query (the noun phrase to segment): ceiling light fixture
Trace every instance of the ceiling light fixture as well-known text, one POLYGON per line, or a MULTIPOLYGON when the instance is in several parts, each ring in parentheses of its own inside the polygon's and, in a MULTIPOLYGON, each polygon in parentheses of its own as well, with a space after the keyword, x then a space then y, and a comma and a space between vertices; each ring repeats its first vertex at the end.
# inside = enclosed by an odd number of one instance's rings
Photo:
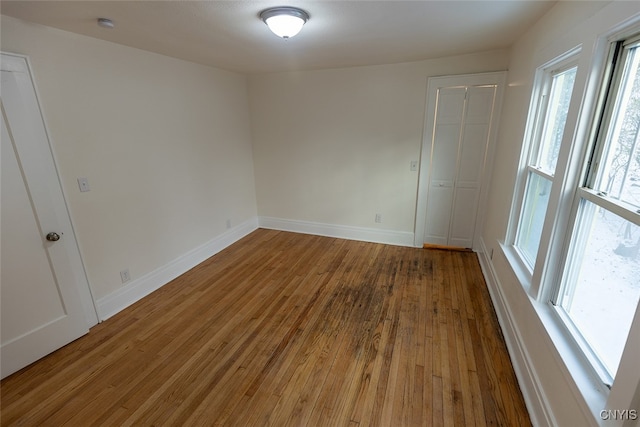
POLYGON ((112 29, 114 28, 114 24, 112 20, 107 18, 98 18, 97 20, 97 24, 101 27, 105 28, 112 29))
POLYGON ((287 39, 294 36, 299 33, 303 26, 309 19, 309 14, 303 10, 293 7, 277 7, 264 10, 260 13, 260 17, 273 33, 282 38, 287 39))

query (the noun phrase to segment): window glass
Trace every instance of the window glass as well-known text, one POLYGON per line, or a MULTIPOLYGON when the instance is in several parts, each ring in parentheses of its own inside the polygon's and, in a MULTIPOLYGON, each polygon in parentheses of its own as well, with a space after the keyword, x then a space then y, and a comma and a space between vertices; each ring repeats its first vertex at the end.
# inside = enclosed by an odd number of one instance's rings
POLYGON ((528 184, 525 195, 522 218, 520 223, 519 232, 517 236, 516 245, 527 263, 532 267, 534 264, 538 250, 545 215, 549 199, 549 195, 551 188, 551 182, 539 175, 529 172, 528 180, 528 184))
POLYGON ((567 117, 572 91, 577 70, 577 66, 567 70, 553 76, 544 128, 540 144, 538 164, 546 173, 553 174, 555 171, 556 165, 567 117))
POLYGON ((640 296, 640 227, 586 200, 583 200, 580 218, 580 227, 573 240, 573 254, 569 262, 573 270, 559 300, 559 305, 567 314, 584 339, 613 378, 617 369, 620 359, 640 296))
POLYGON ((636 207, 640 207, 640 56, 637 46, 628 50, 627 59, 620 83, 620 89, 613 109, 603 155, 604 162, 596 184, 598 191, 606 192, 608 196, 630 204, 636 207))
POLYGON ((542 78, 536 83, 540 86, 538 104, 535 110, 536 117, 533 121, 535 128, 530 142, 533 147, 528 163, 525 188, 519 220, 515 235, 514 243, 525 265, 533 272, 535 265, 547 209, 556 166, 565 128, 577 67, 567 67, 566 62, 563 68, 549 68, 542 71, 542 78))

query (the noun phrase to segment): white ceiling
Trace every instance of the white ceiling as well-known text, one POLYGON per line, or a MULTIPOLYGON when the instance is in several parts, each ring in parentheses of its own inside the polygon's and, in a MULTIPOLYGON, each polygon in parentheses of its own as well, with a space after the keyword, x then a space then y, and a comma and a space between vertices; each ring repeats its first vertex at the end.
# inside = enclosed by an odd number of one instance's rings
POLYGON ((517 37, 544 14, 556 2, 540 0, 403 1, 300 1, 296 0, 234 1, 16 1, 2 0, 0 6, 2 14, 125 45, 220 68, 249 74, 290 70, 301 70, 395 63, 477 52, 509 47, 517 37), (264 8, 283 5, 296 6, 305 9, 312 16, 299 35, 289 40, 283 40, 272 34, 257 16, 264 8), (97 17, 111 18, 115 23, 115 29, 110 30, 96 26, 97 17))

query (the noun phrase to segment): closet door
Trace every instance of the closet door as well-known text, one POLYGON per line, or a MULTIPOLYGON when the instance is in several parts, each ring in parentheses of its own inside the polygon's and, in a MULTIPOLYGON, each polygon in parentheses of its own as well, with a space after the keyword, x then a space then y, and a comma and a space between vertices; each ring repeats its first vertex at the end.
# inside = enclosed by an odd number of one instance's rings
MULTIPOLYGON (((422 217, 424 221, 422 243, 443 246, 473 248, 477 230, 482 216, 480 210, 489 157, 492 123, 496 115, 496 106, 500 88, 498 84, 483 84, 478 76, 461 76, 457 77, 430 79, 430 85, 422 160, 426 167, 421 168, 421 183, 419 193, 418 209, 425 205, 422 217), (437 85, 439 79, 444 79, 445 84, 437 85)), ((504 73, 493 73, 489 76, 498 75, 503 78, 504 73)), ((418 222, 422 216, 417 212, 418 222)))
POLYGON ((449 236, 452 225, 452 215, 454 204, 459 152, 464 111, 466 88, 443 88, 438 91, 438 97, 431 155, 431 172, 427 210, 427 218, 424 241, 431 244, 444 245, 449 245, 449 236))
POLYGON ((496 92, 496 87, 468 87, 464 116, 460 128, 461 136, 458 151, 458 157, 454 187, 454 198, 451 210, 451 226, 449 232, 447 245, 469 248, 473 247, 473 241, 481 189, 483 170, 486 163, 492 108, 496 92))

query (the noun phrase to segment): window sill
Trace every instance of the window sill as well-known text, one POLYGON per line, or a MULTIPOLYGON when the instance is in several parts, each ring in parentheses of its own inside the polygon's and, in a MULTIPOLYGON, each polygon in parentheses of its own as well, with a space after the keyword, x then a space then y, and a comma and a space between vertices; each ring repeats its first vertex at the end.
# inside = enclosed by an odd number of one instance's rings
POLYGON ((500 247, 502 251, 518 280, 529 296, 532 296, 532 273, 516 249, 513 245, 508 245, 500 241, 500 247))
POLYGON ((564 324, 555 308, 549 303, 543 303, 530 297, 530 301, 556 350, 554 357, 566 368, 563 373, 567 382, 575 387, 575 393, 582 399, 577 399, 581 404, 584 412, 592 416, 595 424, 599 424, 599 413, 605 406, 610 390, 601 380, 589 361, 564 324))
MULTIPOLYGON (((550 345, 555 349, 553 356, 561 370, 569 387, 575 396, 586 417, 594 421, 593 425, 598 425, 600 419, 598 415, 605 406, 609 393, 609 389, 600 379, 564 324, 552 303, 538 301, 532 283, 532 274, 522 260, 516 249, 500 242, 501 249, 518 281, 524 290, 533 309, 541 323, 550 341, 550 345)), ((534 372, 543 368, 539 366, 529 366, 534 372)), ((526 341, 521 343, 524 349, 532 345, 526 341)), ((543 384, 537 384, 540 388, 544 389, 543 384)))

